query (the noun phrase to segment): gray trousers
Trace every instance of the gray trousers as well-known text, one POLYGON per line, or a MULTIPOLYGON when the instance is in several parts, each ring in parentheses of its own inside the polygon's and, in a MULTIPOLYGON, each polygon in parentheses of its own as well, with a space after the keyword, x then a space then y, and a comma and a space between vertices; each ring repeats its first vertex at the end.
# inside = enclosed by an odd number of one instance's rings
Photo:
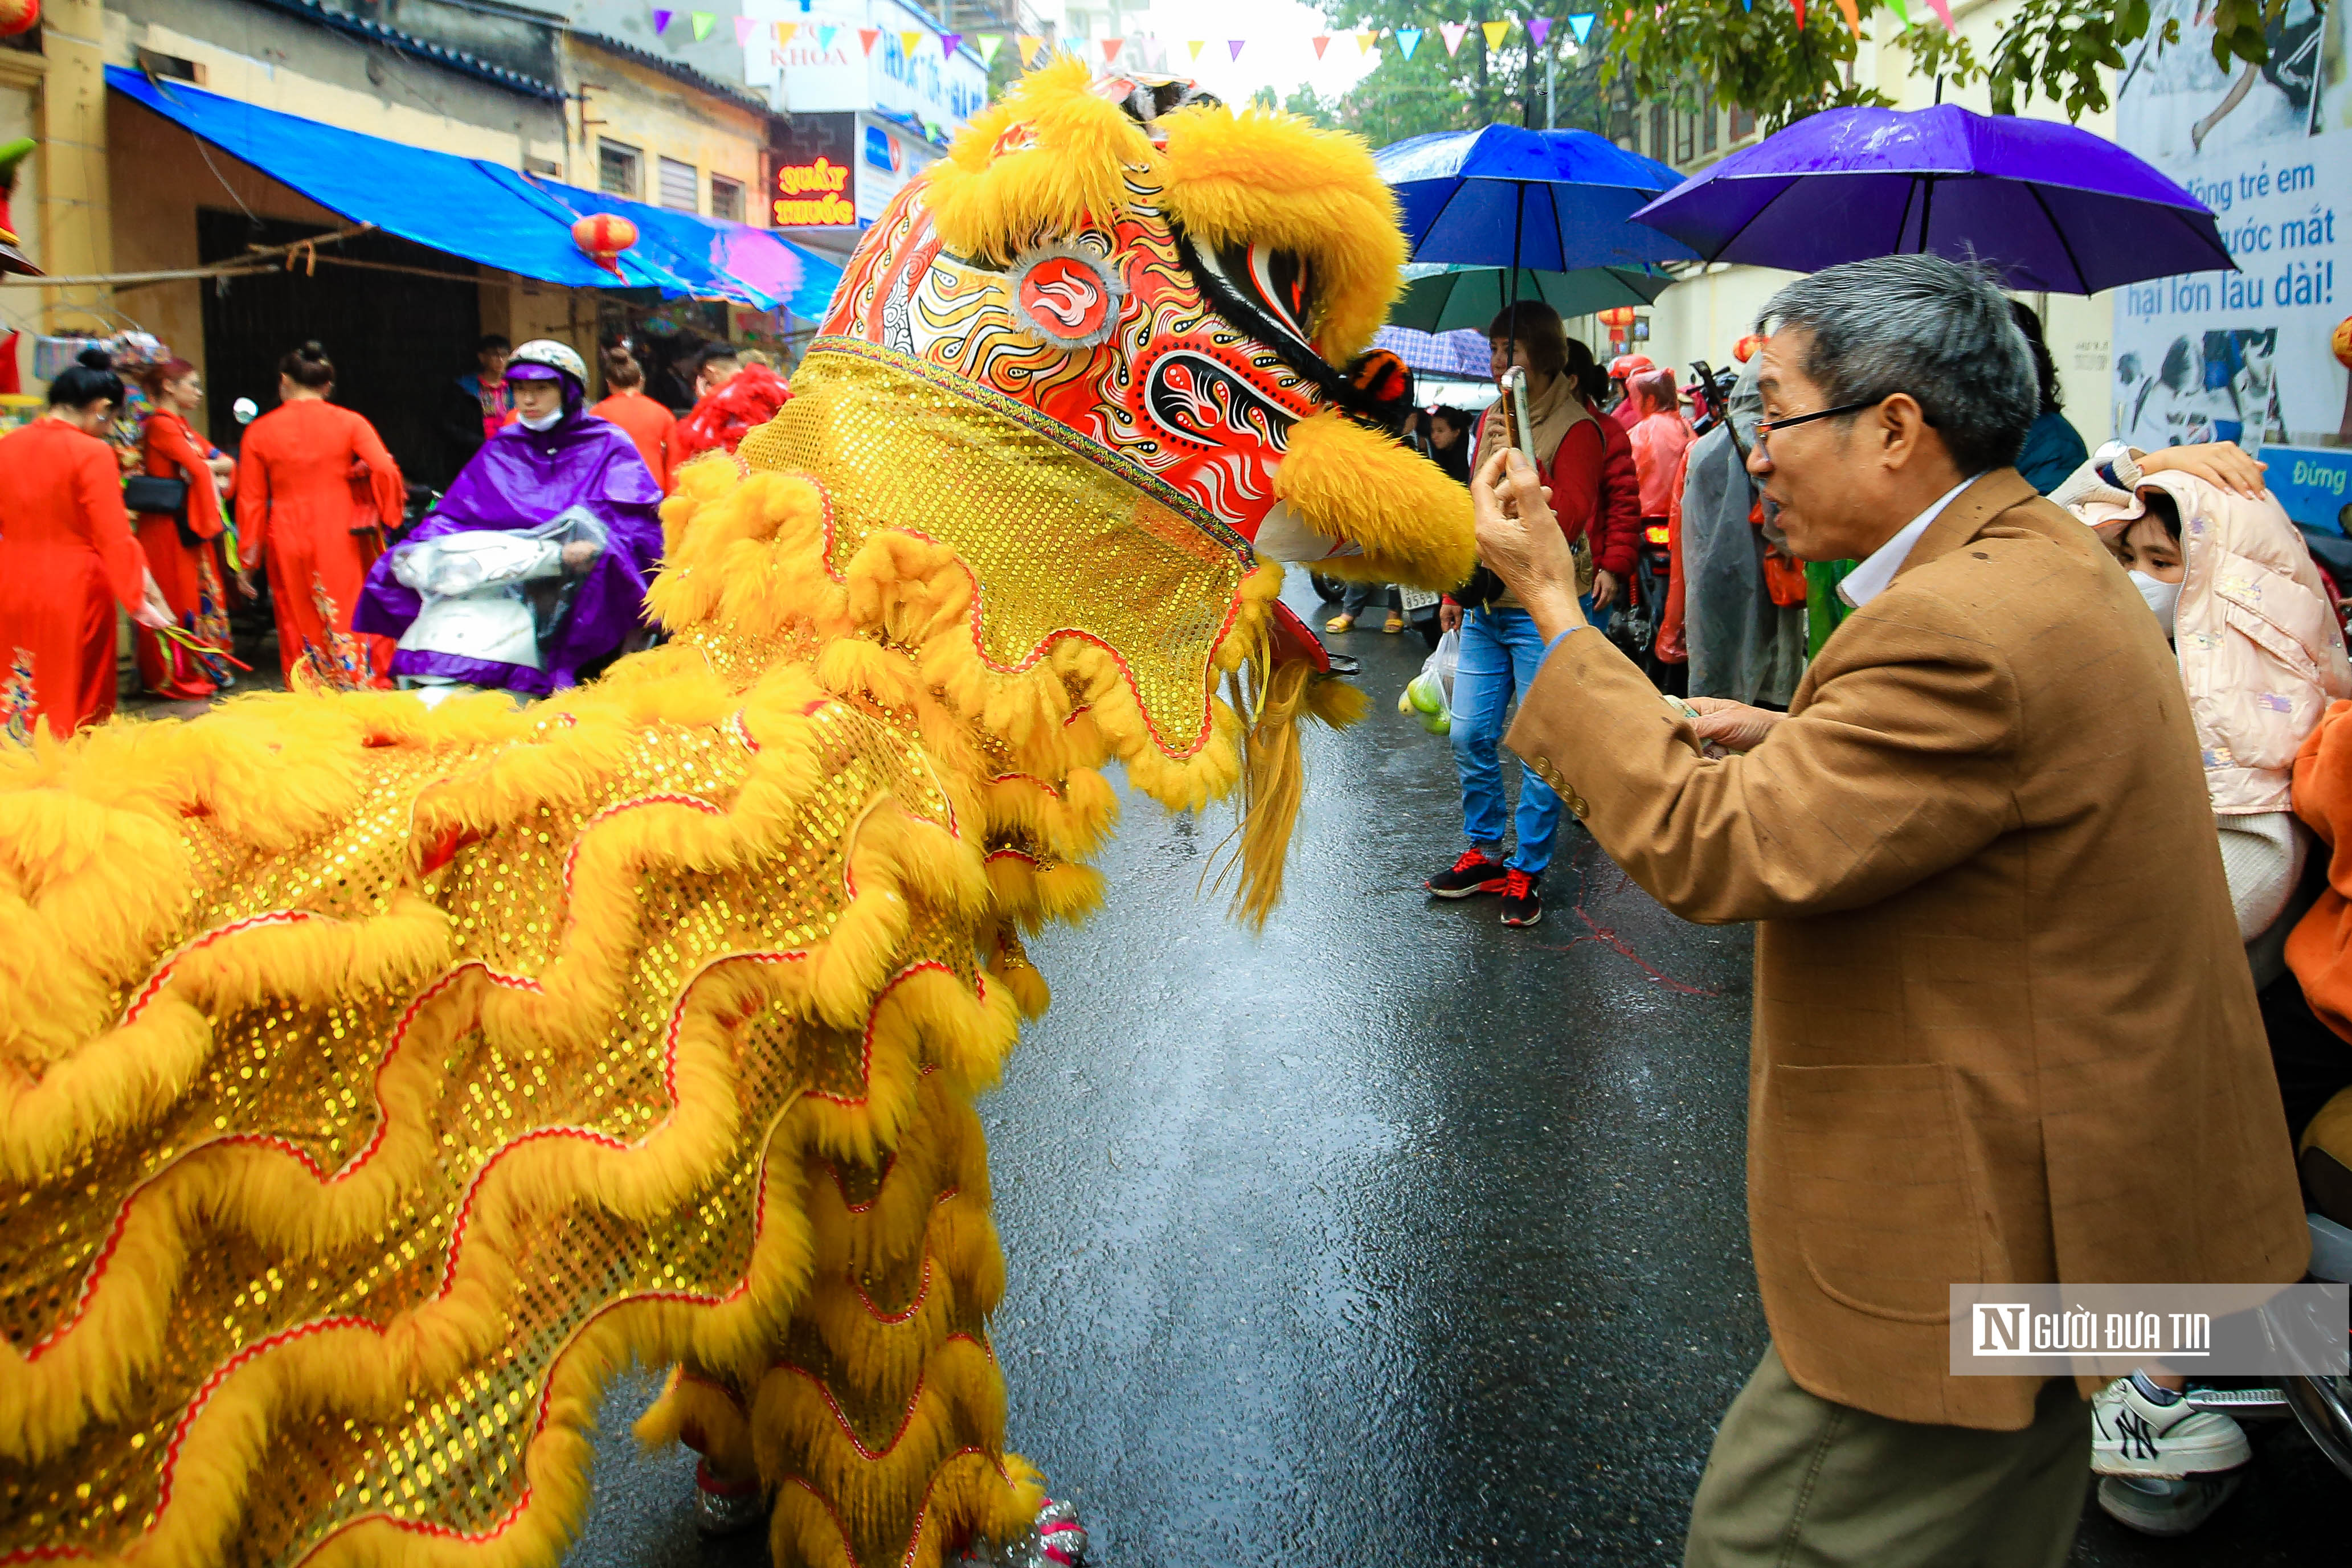
POLYGON ((2042 1390, 2033 1426, 2011 1433, 1900 1422, 1833 1403, 1798 1387, 1772 1347, 1730 1407, 1720 1426, 1695 1500, 1685 1556, 1685 1568, 2059 1568, 2069 1555, 2088 1486, 2091 1432, 2088 1406, 2067 1379, 2054 1379, 2042 1390))

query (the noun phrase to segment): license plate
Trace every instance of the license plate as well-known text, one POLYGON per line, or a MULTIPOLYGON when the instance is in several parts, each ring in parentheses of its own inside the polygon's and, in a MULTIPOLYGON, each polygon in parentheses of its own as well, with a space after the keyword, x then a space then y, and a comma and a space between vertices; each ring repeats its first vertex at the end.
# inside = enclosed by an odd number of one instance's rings
POLYGON ((1441 596, 1435 592, 1406 586, 1399 588, 1402 607, 1409 612, 1433 607, 1439 602, 1441 596))

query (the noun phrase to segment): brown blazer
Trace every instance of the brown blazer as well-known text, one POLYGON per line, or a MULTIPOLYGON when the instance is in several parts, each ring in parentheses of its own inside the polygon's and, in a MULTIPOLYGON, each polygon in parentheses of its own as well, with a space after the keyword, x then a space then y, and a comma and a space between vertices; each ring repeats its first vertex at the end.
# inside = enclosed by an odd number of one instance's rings
POLYGON ((1786 720, 1750 755, 1709 761, 1642 674, 1600 634, 1570 635, 1543 665, 1507 738, 1626 871, 1666 907, 1694 922, 1757 921, 1748 1178, 1753 1249, 1769 1328, 1794 1380, 1818 1396, 1896 1419, 2005 1430, 2029 1426, 2041 1378, 1948 1375, 1948 1286, 1963 1282, 2290 1282, 2304 1272, 2309 1246, 2280 1101, 2226 884, 2178 665, 2142 600, 2089 530, 2006 469, 1979 478, 1922 535, 1893 585, 1842 624, 1803 678, 1786 720))

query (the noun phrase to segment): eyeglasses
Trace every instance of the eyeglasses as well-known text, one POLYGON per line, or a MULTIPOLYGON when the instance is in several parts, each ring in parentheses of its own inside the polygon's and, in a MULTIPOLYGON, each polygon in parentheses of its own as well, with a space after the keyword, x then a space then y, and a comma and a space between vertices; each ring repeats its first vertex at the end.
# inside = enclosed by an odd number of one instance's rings
POLYGON ((1771 434, 1783 429, 1819 420, 1858 413, 1886 400, 1883 397, 1849 403, 1814 412, 1771 420, 1759 421, 1755 428, 1757 444, 1761 446, 1767 444, 1771 434))

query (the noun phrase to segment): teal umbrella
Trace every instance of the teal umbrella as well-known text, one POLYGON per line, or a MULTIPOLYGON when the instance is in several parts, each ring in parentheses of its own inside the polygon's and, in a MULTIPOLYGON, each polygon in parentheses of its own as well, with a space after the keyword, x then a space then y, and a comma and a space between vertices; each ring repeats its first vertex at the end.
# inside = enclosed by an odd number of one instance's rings
MULTIPOLYGON (((1465 328, 1483 331, 1506 307, 1507 276, 1506 268, 1468 265, 1412 264, 1402 269, 1409 287, 1390 314, 1390 325, 1435 332, 1465 328)), ((1543 300, 1567 319, 1620 306, 1646 306, 1675 280, 1667 273, 1638 267, 1595 267, 1567 272, 1518 268, 1517 298, 1543 300)))

